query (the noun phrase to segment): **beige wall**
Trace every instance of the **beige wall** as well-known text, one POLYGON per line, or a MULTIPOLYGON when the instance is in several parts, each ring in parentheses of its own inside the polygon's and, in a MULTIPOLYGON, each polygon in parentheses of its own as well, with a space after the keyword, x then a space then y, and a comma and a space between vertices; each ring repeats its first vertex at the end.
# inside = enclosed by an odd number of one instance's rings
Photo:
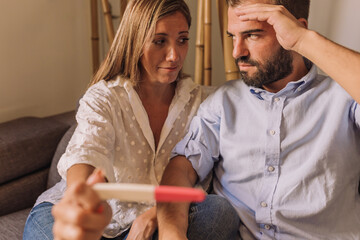
POLYGON ((77 0, 0 0, 0 104, 0 122, 27 115, 44 116, 71 110, 76 108, 77 101, 82 94, 91 76, 90 31, 89 1, 77 0))
MULTIPOLYGON (((1 122, 23 116, 45 116, 70 110, 75 109, 78 100, 84 92, 91 77, 90 8, 88 0, 0 0, 0 121, 1 122)), ((360 7, 360 0, 312 0, 310 16, 310 28, 318 31, 333 40, 360 52, 360 29, 357 25, 360 21, 360 16, 357 12, 360 7)), ((214 85, 219 85, 224 82, 224 71, 215 2, 213 1, 213 22, 212 57, 213 70, 212 77, 214 85)), ((194 71, 195 33, 197 0, 186 0, 192 12, 193 22, 190 35, 191 43, 189 54, 184 67, 186 72, 193 75, 194 71)), ((118 11, 118 0, 109 0, 113 5, 114 12, 118 11)), ((101 53, 106 51, 106 43, 101 41, 101 53)))

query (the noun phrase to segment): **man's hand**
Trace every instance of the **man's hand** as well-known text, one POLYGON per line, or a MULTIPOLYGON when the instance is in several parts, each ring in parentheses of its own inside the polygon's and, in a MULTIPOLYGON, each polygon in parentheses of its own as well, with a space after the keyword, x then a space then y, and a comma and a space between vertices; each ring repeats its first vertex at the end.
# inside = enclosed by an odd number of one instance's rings
POLYGON ((263 21, 273 26, 274 30, 275 30, 277 39, 284 49, 293 50, 299 52, 301 45, 302 39, 307 31, 307 21, 304 19, 296 19, 286 8, 281 5, 261 4, 250 4, 248 5, 241 5, 240 7, 236 8, 235 12, 241 21, 263 21))
POLYGON ((156 207, 153 207, 145 212, 141 215, 136 218, 132 225, 129 233, 127 239, 134 240, 151 240, 154 233, 158 226, 157 222, 156 213, 156 207))
POLYGON ((87 182, 77 182, 68 187, 62 200, 54 206, 52 211, 55 221, 53 229, 54 239, 88 240, 99 240, 101 237, 105 227, 107 226, 111 219, 112 214, 110 206, 105 202, 101 201, 98 195, 90 186, 96 183, 106 181, 100 171, 95 171, 88 179, 87 182))

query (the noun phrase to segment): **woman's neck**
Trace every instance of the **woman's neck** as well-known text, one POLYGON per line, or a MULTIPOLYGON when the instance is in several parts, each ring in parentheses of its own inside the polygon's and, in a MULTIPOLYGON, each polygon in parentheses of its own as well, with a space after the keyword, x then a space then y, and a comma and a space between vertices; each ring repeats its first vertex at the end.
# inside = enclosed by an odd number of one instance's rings
POLYGON ((175 94, 176 82, 169 84, 152 84, 144 83, 140 84, 135 88, 140 98, 148 116, 151 130, 152 130, 155 142, 155 148, 157 149, 161 134, 162 129, 168 115, 170 105, 175 94))
POLYGON ((139 84, 135 89, 139 96, 142 102, 150 102, 156 104, 161 104, 170 105, 171 102, 175 94, 176 82, 170 84, 146 83, 142 82, 144 83, 139 83, 139 84))

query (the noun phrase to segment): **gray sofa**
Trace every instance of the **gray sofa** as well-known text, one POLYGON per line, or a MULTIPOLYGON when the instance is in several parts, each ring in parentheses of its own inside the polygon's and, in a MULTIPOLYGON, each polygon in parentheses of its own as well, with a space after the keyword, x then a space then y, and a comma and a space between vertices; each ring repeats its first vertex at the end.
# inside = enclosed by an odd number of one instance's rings
POLYGON ((23 228, 28 214, 31 208, 40 194, 48 188, 52 186, 60 180, 56 167, 58 161, 64 151, 76 125, 75 116, 75 112, 71 111, 53 116, 43 118, 31 117, 25 117, 0 124, 0 240, 10 240, 22 239, 23 228))

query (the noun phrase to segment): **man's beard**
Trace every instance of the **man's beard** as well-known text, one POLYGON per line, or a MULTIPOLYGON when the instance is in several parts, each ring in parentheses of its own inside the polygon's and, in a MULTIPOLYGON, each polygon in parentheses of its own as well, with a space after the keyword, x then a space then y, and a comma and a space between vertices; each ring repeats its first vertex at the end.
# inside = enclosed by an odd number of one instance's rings
POLYGON ((284 48, 280 47, 280 49, 271 57, 269 59, 264 65, 260 65, 260 63, 247 57, 240 57, 235 60, 236 64, 241 63, 249 64, 254 66, 258 69, 252 76, 248 76, 248 73, 240 70, 240 74, 242 79, 248 86, 252 86, 260 88, 264 85, 269 84, 284 78, 291 74, 293 70, 292 62, 293 58, 290 51, 285 50, 284 48))

